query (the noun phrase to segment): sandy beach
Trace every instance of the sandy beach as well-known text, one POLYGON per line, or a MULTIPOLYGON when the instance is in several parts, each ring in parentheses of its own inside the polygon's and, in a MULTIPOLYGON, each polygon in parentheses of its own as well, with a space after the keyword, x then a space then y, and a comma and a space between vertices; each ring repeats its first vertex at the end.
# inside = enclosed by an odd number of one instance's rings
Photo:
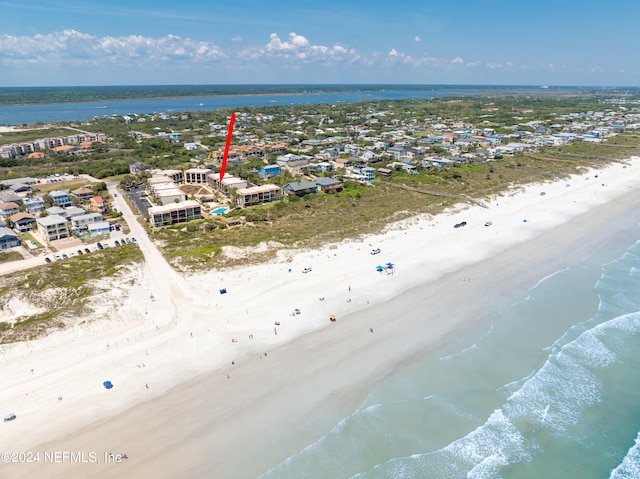
POLYGON ((279 463, 323 433, 362 399, 375 381, 427 350, 440 349, 480 314, 504 300, 507 291, 524 290, 605 243, 629 211, 639 207, 640 157, 561 181, 518 188, 481 206, 463 205, 435 217, 414 218, 392 226, 383 234, 327 246, 320 251, 281 252, 277 261, 230 271, 215 271, 184 277, 170 268, 119 197, 118 205, 145 255, 145 265, 128 270, 110 292, 94 299, 94 313, 80 326, 31 342, 0 347, 1 414, 16 413, 17 420, 2 424, 2 451, 15 452, 0 462, 0 477, 254 477, 279 463), (429 321, 418 321, 408 312, 422 304, 429 304, 429 321), (375 267, 389 263, 395 267, 378 272, 375 267), (115 386, 107 391, 102 384, 109 379, 115 386))

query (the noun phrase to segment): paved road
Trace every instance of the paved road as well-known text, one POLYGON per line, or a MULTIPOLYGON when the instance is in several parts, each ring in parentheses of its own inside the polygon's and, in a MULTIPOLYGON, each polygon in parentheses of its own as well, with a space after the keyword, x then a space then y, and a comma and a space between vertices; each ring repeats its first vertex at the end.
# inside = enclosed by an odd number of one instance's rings
POLYGON ((172 303, 180 302, 182 306, 176 310, 184 309, 184 304, 192 301, 188 296, 183 279, 179 275, 169 264, 149 237, 144 228, 139 222, 139 216, 135 215, 123 197, 116 189, 116 182, 107 183, 107 187, 114 200, 114 205, 122 214, 130 229, 129 237, 134 237, 144 256, 150 274, 156 285, 156 292, 159 297, 170 299, 172 303))

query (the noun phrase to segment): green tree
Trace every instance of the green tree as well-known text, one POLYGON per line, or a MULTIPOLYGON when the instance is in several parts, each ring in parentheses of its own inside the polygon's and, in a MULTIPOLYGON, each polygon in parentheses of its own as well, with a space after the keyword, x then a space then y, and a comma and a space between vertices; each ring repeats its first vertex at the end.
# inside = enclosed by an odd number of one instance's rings
POLYGON ((54 203, 53 199, 49 193, 45 193, 43 196, 43 201, 46 208, 52 207, 54 204, 54 203))

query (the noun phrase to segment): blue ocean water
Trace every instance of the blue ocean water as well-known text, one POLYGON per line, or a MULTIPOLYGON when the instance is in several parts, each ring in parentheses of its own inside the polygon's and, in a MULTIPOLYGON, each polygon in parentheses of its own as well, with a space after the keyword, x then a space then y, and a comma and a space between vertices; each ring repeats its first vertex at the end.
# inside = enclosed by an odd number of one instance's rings
POLYGON ((540 280, 524 297, 514 297, 507 307, 483 317, 444 352, 426 353, 423 358, 379 382, 363 403, 313 444, 309 444, 280 464, 261 475, 261 479, 284 478, 348 478, 367 479, 390 478, 487 478, 520 479, 547 478, 640 478, 640 286, 640 229, 636 225, 575 265, 540 280))

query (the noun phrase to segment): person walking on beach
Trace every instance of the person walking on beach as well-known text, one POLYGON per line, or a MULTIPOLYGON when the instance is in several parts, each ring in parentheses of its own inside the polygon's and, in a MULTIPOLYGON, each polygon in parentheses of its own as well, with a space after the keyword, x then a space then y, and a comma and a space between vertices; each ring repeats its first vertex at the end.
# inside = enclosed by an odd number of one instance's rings
POLYGON ((371 333, 373 333, 373 329, 371 326, 369 329, 371 333))

